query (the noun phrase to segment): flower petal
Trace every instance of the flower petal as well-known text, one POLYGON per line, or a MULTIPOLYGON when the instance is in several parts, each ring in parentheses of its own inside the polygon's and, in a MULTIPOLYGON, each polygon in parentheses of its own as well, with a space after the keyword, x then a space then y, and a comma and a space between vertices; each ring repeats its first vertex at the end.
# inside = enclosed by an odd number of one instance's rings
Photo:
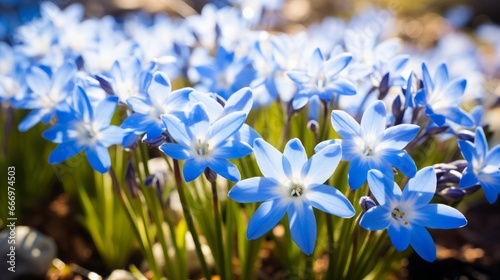
POLYGON ((361 121, 361 129, 364 138, 368 137, 372 137, 376 138, 376 137, 384 132, 386 127, 386 109, 385 105, 382 101, 378 100, 368 106, 363 115, 361 121))
POLYGON ((459 140, 458 143, 459 146, 462 154, 463 156, 469 163, 473 161, 476 156, 476 154, 474 146, 472 143, 464 140, 459 140))
POLYGON ((51 164, 55 164, 60 163, 78 154, 83 148, 83 146, 79 145, 78 145, 77 141, 69 141, 71 142, 66 142, 62 143, 59 145, 50 153, 49 158, 49 163, 51 164))
POLYGON ((381 158, 387 161, 402 172, 402 173, 411 178, 414 177, 417 171, 417 168, 412 158, 407 152, 403 150, 390 149, 386 149, 378 154, 381 158))
POLYGON ((398 251, 402 251, 406 249, 408 246, 410 242, 410 237, 411 233, 409 227, 410 226, 406 226, 398 224, 394 222, 391 222, 388 228, 388 233, 391 241, 393 245, 398 251))
POLYGON ((126 134, 125 135, 125 130, 119 127, 112 125, 110 125, 104 129, 99 132, 99 138, 98 140, 101 145, 105 147, 110 147, 108 146, 114 145, 121 144, 126 134))
POLYGON ((247 114, 243 112, 234 112, 218 120, 211 125, 207 136, 211 145, 216 145, 236 133, 244 123, 247 116, 247 114))
POLYGON ((316 221, 313 210, 312 206, 304 202, 300 203, 292 203, 288 209, 288 217, 290 226, 291 236, 294 241, 298 246, 305 254, 309 255, 313 253, 316 241, 317 235, 317 228, 316 221))
POLYGON ((484 165, 491 165, 495 166, 500 167, 500 145, 498 145, 496 146, 490 150, 485 159, 484 165))
POLYGON ((264 140, 260 138, 255 140, 254 145, 254 153, 257 163, 262 174, 266 177, 273 178, 281 182, 288 181, 289 179, 284 170, 284 165, 290 165, 287 159, 275 148, 264 140))
POLYGON ((172 143, 163 143, 159 148, 162 152, 176 160, 186 160, 192 157, 189 149, 181 145, 172 143))
POLYGON ((282 219, 288 208, 289 204, 284 202, 280 200, 270 200, 262 203, 254 213, 248 223, 247 238, 251 240, 258 238, 276 226, 277 223, 282 219))
POLYGON ((344 139, 354 140, 349 138, 359 138, 361 135, 361 130, 360 126, 350 115, 343 111, 339 110, 333 110, 331 114, 331 120, 334 130, 344 139))
POLYGON ((484 131, 481 126, 476 129, 476 134, 474 142, 475 149, 479 159, 484 159, 487 154, 488 149, 488 145, 484 131))
POLYGON ((324 212, 335 215, 340 217, 347 218, 354 216, 355 212, 354 208, 350 202, 340 191, 333 187, 323 184, 314 186, 307 190, 305 195, 310 202, 312 206, 324 212))
POLYGON ((185 124, 179 119, 178 118, 171 115, 163 115, 161 118, 167 128, 168 132, 177 143, 181 144, 187 147, 191 144, 191 136, 188 131, 185 124))
POLYGON ((241 176, 237 167, 226 159, 216 158, 212 158, 208 160, 208 167, 215 172, 226 179, 231 181, 236 182, 240 180, 241 176))
POLYGON ((367 178, 367 174, 370 169, 369 163, 364 157, 360 156, 359 156, 352 159, 349 166, 348 176, 348 180, 350 188, 354 190, 358 189, 360 187, 365 183, 367 178))
POLYGON ((352 59, 352 55, 349 53, 342 53, 331 58, 327 61, 326 62, 326 70, 329 76, 331 77, 337 75, 337 74, 348 66, 352 59))
POLYGON ((413 226, 411 232, 410 243, 413 248, 420 257, 429 262, 435 261, 436 256, 436 248, 433 240, 431 236, 427 230, 423 227, 419 226, 413 226))
POLYGON ((420 130, 420 126, 409 124, 403 124, 399 125, 390 127, 383 132, 380 142, 382 142, 376 146, 376 151, 384 149, 389 148, 400 150, 402 149, 410 142, 416 137, 420 130))
POLYGON ((292 172, 292 176, 296 178, 300 178, 302 168, 307 161, 307 155, 304 147, 299 139, 295 138, 287 142, 284 151, 283 155, 287 158, 290 163, 292 172))
POLYGON ((271 200, 279 198, 279 193, 280 183, 274 179, 262 177, 254 177, 240 181, 232 187, 228 194, 230 198, 240 203, 245 203, 258 202, 267 200, 271 200))
POLYGON ((475 175, 472 167, 466 167, 463 172, 459 183, 459 187, 469 187, 475 185, 477 182, 478 184, 478 179, 476 175, 475 175))
POLYGON ((436 174, 433 167, 426 167, 417 172, 414 178, 411 178, 406 186, 403 191, 402 196, 403 201, 414 201, 415 205, 425 205, 429 203, 434 196, 436 189, 436 182, 437 184, 436 174))
POLYGON ((203 173, 207 166, 207 162, 204 160, 200 160, 196 158, 190 158, 185 161, 183 168, 183 172, 184 178, 186 182, 189 182, 197 178, 203 173))
POLYGON ((359 223, 361 227, 367 230, 381 230, 389 227, 391 220, 390 214, 388 210, 381 206, 377 206, 370 208, 367 212, 363 214, 359 223))
POLYGON ((391 201, 398 200, 401 195, 401 190, 398 185, 394 182, 393 178, 385 175, 379 170, 371 169, 373 170, 368 171, 367 180, 368 178, 368 185, 370 190, 379 204, 381 205, 385 205, 391 201))
POLYGON ((244 142, 228 140, 221 143, 218 147, 214 148, 211 154, 213 157, 222 158, 239 158, 245 156, 249 154, 253 151, 252 147, 248 144, 244 142))
POLYGON ((451 229, 463 227, 467 224, 467 221, 463 214, 456 209, 446 205, 442 204, 428 204, 418 210, 418 214, 412 223, 416 223, 421 226, 430 228, 443 229, 451 229))
POLYGON ((111 162, 109 153, 107 148, 99 145, 96 145, 92 147, 88 147, 86 150, 86 155, 89 162, 92 167, 93 168, 97 171, 101 173, 106 173, 109 169, 111 165, 111 162))
POLYGON ((317 153, 312 156, 303 166, 301 172, 302 178, 305 184, 311 185, 314 184, 323 184, 333 173, 337 167, 342 155, 342 151, 341 146, 337 144, 333 144, 326 147, 322 149, 317 153))

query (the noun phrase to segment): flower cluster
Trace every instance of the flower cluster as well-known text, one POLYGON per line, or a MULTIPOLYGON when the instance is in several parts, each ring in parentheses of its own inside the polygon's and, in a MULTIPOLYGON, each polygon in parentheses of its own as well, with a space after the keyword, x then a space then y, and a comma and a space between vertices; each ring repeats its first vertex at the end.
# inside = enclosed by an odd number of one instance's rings
MULTIPOLYGON (((237 7, 207 4, 200 13, 181 20, 164 14, 150 15, 135 13, 118 20, 112 17, 84 18, 82 5, 74 4, 62 10, 50 2, 41 3, 41 17, 16 29, 15 44, 0 43, 0 101, 8 107, 31 110, 18 126, 20 131, 28 130, 40 122, 51 125, 43 134, 44 139, 59 144, 49 156, 49 164, 58 164, 84 151, 91 166, 100 173, 107 173, 112 167, 108 146, 133 150, 138 144, 154 147, 170 159, 183 161, 184 182, 194 181, 203 173, 213 172, 230 181, 237 182, 228 193, 229 198, 241 203, 262 202, 248 222, 247 239, 259 238, 278 224, 287 213, 292 238, 305 254, 314 252, 318 232, 313 208, 343 218, 353 217, 357 211, 332 178, 346 177, 351 192, 371 192, 372 198, 365 198, 359 224, 367 230, 386 230, 396 250, 404 250, 410 245, 428 262, 436 258, 435 246, 426 228, 458 228, 467 224, 466 218, 457 210, 443 204, 430 203, 436 194, 441 197, 465 196, 467 187, 481 186, 489 203, 494 203, 500 191, 500 145, 489 151, 482 121, 482 108, 466 111, 463 101, 470 99, 471 82, 466 78, 468 73, 454 69, 452 62, 436 64, 433 57, 442 52, 438 46, 433 53, 403 52, 404 44, 400 39, 385 36, 392 17, 388 11, 371 10, 348 21, 335 18, 328 18, 296 34, 265 31, 259 24, 274 22, 267 12, 277 12, 284 1, 234 1, 237 7), (267 138, 267 132, 254 130, 255 120, 265 118, 264 111, 276 104, 284 105, 282 139, 290 138, 290 125, 301 123, 300 131, 308 130, 303 122, 293 123, 294 117, 306 111, 310 131, 314 136, 307 140, 295 138, 287 142, 282 153, 277 150, 281 144, 267 138), (459 147, 465 161, 460 168, 445 162, 431 169, 415 159, 415 153, 424 153, 423 144, 432 141, 459 147), (242 178, 239 167, 229 160, 253 154, 263 176, 242 178), (340 161, 349 162, 347 174, 333 175, 340 161), (399 171, 410 180, 402 191, 397 183, 399 171), (309 159, 305 150, 316 152, 309 159)), ((476 101, 481 105, 485 96, 477 95, 476 101)), ((456 55, 454 61, 472 57, 456 55)))

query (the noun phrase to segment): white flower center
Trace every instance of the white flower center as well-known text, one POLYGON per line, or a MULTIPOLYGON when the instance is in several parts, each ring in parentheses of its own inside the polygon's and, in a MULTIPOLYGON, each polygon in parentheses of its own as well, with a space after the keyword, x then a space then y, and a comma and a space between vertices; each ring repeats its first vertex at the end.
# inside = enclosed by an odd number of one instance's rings
POLYGON ((399 207, 395 207, 392 211, 391 214, 392 218, 402 225, 406 226, 409 224, 408 219, 408 217, 406 213, 403 209, 399 207))
POLYGON ((79 127, 77 128, 78 130, 78 138, 81 143, 90 144, 95 143, 97 139, 98 140, 100 136, 98 124, 96 123, 81 123, 79 127))
POLYGON ((198 138, 196 143, 194 144, 196 153, 199 156, 203 157, 209 155, 210 153, 209 147, 210 147, 209 143, 205 140, 200 140, 202 139, 198 138))

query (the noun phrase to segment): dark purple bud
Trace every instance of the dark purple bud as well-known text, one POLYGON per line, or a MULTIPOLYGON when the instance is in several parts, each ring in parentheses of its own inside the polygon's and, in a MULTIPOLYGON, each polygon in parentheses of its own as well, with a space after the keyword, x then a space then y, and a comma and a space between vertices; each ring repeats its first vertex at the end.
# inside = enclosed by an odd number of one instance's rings
POLYGON ((437 195, 445 199, 450 200, 458 200, 463 198, 466 194, 466 193, 464 190, 464 189, 456 187, 450 187, 445 189, 444 189, 437 193, 437 195))
POLYGON ((363 211, 364 212, 368 211, 371 208, 377 206, 377 204, 368 196, 362 196, 359 201, 359 203, 363 211))
POLYGON ((443 126, 439 127, 433 127, 429 129, 426 133, 428 135, 435 135, 441 133, 445 131, 450 127, 447 126, 443 126))
POLYGON ((402 108, 402 104, 400 95, 398 95, 394 100, 392 106, 392 110, 395 120, 394 125, 396 125, 401 124, 403 119, 404 113, 404 109, 402 108))
POLYGON ((95 78, 99 83, 101 87, 106 93, 110 94, 114 94, 114 92, 112 88, 111 83, 109 78, 102 75, 95 75, 95 78))
POLYGON ((378 99, 380 100, 384 99, 387 95, 390 89, 390 85, 389 84, 390 78, 389 73, 386 73, 382 78, 382 79, 379 86, 379 94, 378 99))
POLYGON ((482 187, 478 184, 475 185, 470 187, 464 188, 462 189, 465 191, 466 195, 469 195, 474 193, 482 187))
POLYGON ((214 183, 215 183, 217 177, 217 173, 214 172, 214 171, 207 167, 204 172, 206 178, 209 182, 213 184, 214 183))
POLYGON ((456 166, 457 170, 460 172, 461 172, 468 166, 468 162, 467 161, 463 159, 458 159, 460 160, 457 160, 449 163, 451 164, 455 166, 456 166))
POLYGON ((162 196, 163 190, 167 180, 167 174, 164 172, 155 172, 148 177, 146 178, 145 183, 146 187, 151 187, 155 188, 156 191, 159 198, 163 197, 162 196))
POLYGON ((318 131, 319 127, 319 123, 315 120, 309 120, 307 124, 307 128, 313 132, 314 133, 316 133, 318 131))
POLYGON ((475 135, 472 131, 466 130, 460 130, 457 135, 458 139, 462 140, 471 141, 469 142, 474 142, 474 139, 475 135))
POLYGON ((127 165, 126 169, 125 178, 125 183, 127 186, 132 197, 133 198, 135 198, 139 189, 139 185, 137 179, 137 174, 134 165, 130 161, 127 165))

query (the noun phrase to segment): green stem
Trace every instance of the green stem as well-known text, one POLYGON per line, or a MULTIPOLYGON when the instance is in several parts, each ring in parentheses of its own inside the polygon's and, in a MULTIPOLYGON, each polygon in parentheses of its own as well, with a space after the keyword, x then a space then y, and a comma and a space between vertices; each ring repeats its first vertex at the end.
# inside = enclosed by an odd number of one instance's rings
POLYGON ((174 159, 173 161, 174 169, 174 175, 177 188, 183 211, 184 217, 186 221, 187 226, 192 236, 195 247, 196 252, 204 275, 206 279, 211 279, 211 274, 209 270, 204 256, 202 251, 201 246, 195 227, 193 218, 188 206, 187 201, 186 193, 184 188, 185 186, 181 177, 179 165, 178 161, 174 159))
POLYGON ((329 256, 328 268, 327 270, 325 279, 331 279, 334 265, 334 250, 335 252, 334 245, 334 229, 333 218, 331 215, 327 215, 326 219, 327 233, 327 238, 328 243, 327 252, 329 256))
POLYGON ((224 248, 222 232, 222 225, 220 209, 219 205, 218 196, 215 179, 210 180, 212 192, 213 203, 215 222, 216 237, 217 243, 217 247, 219 263, 219 268, 220 278, 223 280, 227 279, 225 267, 224 248))

